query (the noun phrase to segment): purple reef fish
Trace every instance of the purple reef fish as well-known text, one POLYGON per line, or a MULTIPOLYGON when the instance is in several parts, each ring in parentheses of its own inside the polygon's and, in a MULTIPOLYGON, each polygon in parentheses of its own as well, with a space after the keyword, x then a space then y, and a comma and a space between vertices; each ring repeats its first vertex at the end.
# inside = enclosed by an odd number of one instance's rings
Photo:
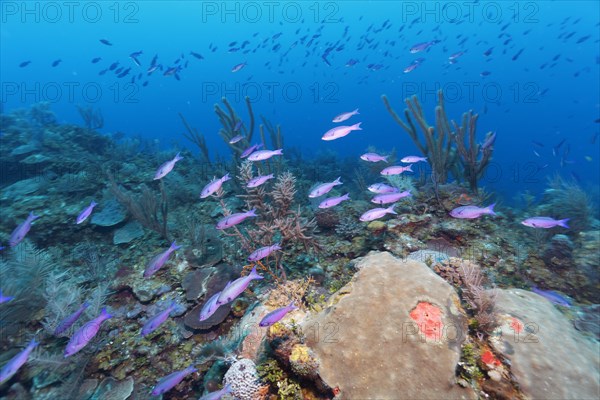
POLYGON ((421 65, 422 61, 416 61, 416 60, 412 62, 407 66, 405 68, 403 71, 403 73, 410 73, 421 65))
POLYGON ((0 304, 7 302, 13 299, 15 297, 11 296, 5 296, 2 294, 2 290, 0 288, 0 304))
POLYGON ((229 140, 229 144, 234 144, 244 139, 244 136, 242 135, 237 135, 235 136, 229 140))
POLYGON ((103 308, 100 315, 94 319, 88 322, 75 332, 67 345, 63 356, 66 358, 78 352, 83 348, 95 337, 104 321, 113 317, 103 308))
POLYGON ((89 307, 89 303, 85 302, 76 311, 61 321, 57 326, 54 332, 54 336, 59 336, 70 328, 79 318, 84 311, 89 307))
POLYGON ((169 248, 165 251, 157 255, 151 259, 146 268, 143 275, 146 278, 151 276, 155 273, 166 263, 172 252, 182 247, 177 245, 175 241, 173 241, 169 248))
POLYGON ((358 108, 350 112, 345 112, 338 115, 332 120, 332 122, 337 123, 345 121, 352 117, 352 116, 357 115, 359 114, 358 110, 360 110, 358 108))
POLYGON ((30 354, 39 343, 34 340, 32 340, 25 349, 24 349, 12 358, 0 371, 0 384, 1 384, 10 379, 27 361, 30 354))
POLYGON ((172 171, 174 167, 176 162, 184 158, 182 157, 181 157, 179 151, 176 156, 171 160, 166 162, 159 167, 154 177, 154 181, 162 178, 172 171))
POLYGON ((268 180, 274 178, 273 174, 263 176, 259 176, 250 180, 247 184, 248 189, 249 188, 254 188, 259 186, 263 184, 268 180))
POLYGON ((333 128, 328 131, 322 136, 322 140, 330 141, 341 138, 347 135, 351 132, 357 130, 363 130, 360 126, 362 122, 349 126, 340 126, 333 128))
POLYGON ((232 393, 231 392, 232 388, 230 387, 232 386, 228 384, 220 390, 212 392, 209 393, 199 398, 199 400, 219 400, 226 394, 232 393))
POLYGON ((248 160, 253 161, 261 161, 266 160, 276 155, 283 155, 282 149, 279 149, 275 150, 263 150, 255 151, 251 154, 248 156, 248 160))
POLYGON ((164 310, 160 312, 145 323, 141 331, 141 336, 145 336, 153 332, 161 326, 168 318, 170 313, 174 310, 177 305, 176 301, 172 301, 168 307, 164 310))
POLYGON ((308 196, 310 198, 314 198, 319 197, 327 193, 332 190, 334 186, 341 185, 342 185, 342 182, 340 181, 341 177, 338 177, 335 181, 321 184, 312 189, 308 196))
POLYGON ((403 158, 400 161, 404 163, 410 163, 423 162, 427 162, 427 157, 411 156, 407 156, 403 158))
POLYGON ((449 213, 452 217, 462 219, 475 219, 487 214, 492 215, 496 215, 493 209, 495 205, 495 203, 483 208, 475 206, 462 206, 454 209, 449 213))
POLYGON ((252 270, 249 275, 241 277, 232 282, 228 283, 219 296, 216 303, 217 305, 221 305, 226 304, 232 301, 240 295, 248 286, 252 280, 259 280, 264 278, 256 272, 256 265, 252 270))
POLYGON ((493 146, 494 143, 496 138, 496 132, 494 132, 487 137, 486 138, 484 142, 481 146, 481 151, 483 151, 487 149, 492 146, 493 146))
POLYGON ((365 161, 370 162, 377 162, 381 161, 388 162, 387 160, 388 156, 384 156, 374 153, 366 153, 362 155, 361 154, 360 158, 365 161))
POLYGON ((428 42, 420 43, 413 45, 410 49, 410 53, 416 53, 420 52, 425 51, 432 46, 440 42, 441 41, 436 39, 428 42))
POLYGON ((324 209, 336 206, 337 205, 346 200, 349 200, 349 193, 344 194, 346 195, 341 196, 328 198, 323 201, 319 204, 318 208, 324 209))
POLYGON ((192 373, 196 372, 198 370, 191 365, 183 370, 172 373, 164 377, 159 380, 154 388, 151 393, 153 396, 157 396, 163 394, 171 389, 177 385, 186 377, 192 373))
POLYGON ((393 204, 393 205, 387 208, 378 208, 372 209, 368 211, 361 215, 360 220, 361 221, 366 222, 381 218, 387 214, 397 214, 394 210, 395 204, 393 204))
POLYGON ((263 146, 262 142, 261 144, 259 144, 253 145, 248 148, 244 150, 240 156, 242 159, 247 157, 257 150, 263 146))
POLYGON ((238 64, 233 67, 231 71, 232 72, 237 72, 239 71, 247 65, 247 63, 245 62, 238 64))
POLYGON ((543 228, 547 229, 559 226, 566 228, 570 228, 567 224, 569 218, 558 220, 548 217, 533 217, 524 220, 520 223, 526 226, 536 228, 543 228))
POLYGON ((278 250, 282 250, 281 249, 280 243, 269 246, 262 247, 256 250, 248 256, 248 261, 254 261, 252 262, 258 261, 268 256, 273 252, 278 250))
POLYGON ((289 305, 275 310, 269 313, 260 321, 259 326, 264 327, 268 327, 278 322, 283 318, 284 318, 286 314, 299 308, 295 306, 293 300, 289 305))
POLYGON ((220 291, 216 293, 210 298, 207 301, 203 306, 200 312, 199 317, 199 321, 203 321, 207 319, 214 314, 214 312, 220 307, 218 306, 217 301, 221 293, 220 291))
POLYGON ((256 209, 253 209, 243 213, 236 213, 225 217, 219 221, 216 226, 216 229, 226 229, 238 224, 242 222, 246 219, 250 217, 257 217, 256 212, 255 214, 256 209))
POLYGON ((380 194, 376 196, 374 196, 371 200, 373 203, 382 205, 396 202, 403 198, 407 197, 412 196, 410 192, 411 191, 403 191, 405 192, 392 193, 380 194))
POLYGON ((27 217, 25 221, 18 225, 12 233, 9 240, 9 246, 13 247, 17 245, 24 239, 26 235, 29 231, 31 227, 31 223, 39 217, 30 212, 29 216, 27 217))
POLYGON ((91 201, 90 205, 83 210, 78 216, 76 220, 76 224, 80 224, 86 220, 91 214, 94 208, 94 207, 98 204, 93 201, 91 201))
POLYGON ((223 183, 231 179, 229 175, 229 173, 228 173, 219 179, 215 179, 206 185, 203 189, 201 193, 200 198, 206 198, 211 195, 215 193, 220 189, 221 189, 223 183))
POLYGON ((571 301, 565 297, 554 291, 548 290, 543 290, 533 287, 532 290, 535 293, 545 298, 554 304, 560 305, 566 307, 571 307, 571 301))
POLYGON ((410 164, 406 166, 391 166, 384 169, 380 172, 380 174, 385 176, 392 175, 396 175, 401 174, 407 171, 413 172, 412 168, 412 164, 410 164))
POLYGON ((377 183, 369 186, 368 189, 370 192, 378 194, 393 193, 397 192, 400 190, 398 188, 388 185, 384 183, 377 183))

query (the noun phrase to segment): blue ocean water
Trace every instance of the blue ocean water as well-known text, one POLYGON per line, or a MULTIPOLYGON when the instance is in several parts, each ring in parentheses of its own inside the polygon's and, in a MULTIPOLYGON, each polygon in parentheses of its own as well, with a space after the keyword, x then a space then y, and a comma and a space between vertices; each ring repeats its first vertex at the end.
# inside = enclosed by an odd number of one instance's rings
POLYGON ((217 134, 219 124, 212 107, 225 95, 236 108, 242 107, 245 95, 251 97, 255 110, 283 128, 287 146, 298 147, 307 157, 320 151, 333 151, 341 157, 356 157, 370 145, 385 152, 395 148, 401 155, 417 152, 412 142, 387 113, 379 96, 387 94, 395 108, 401 113, 404 98, 417 94, 432 122, 437 89, 444 90, 449 117, 458 120, 467 109, 479 113, 478 141, 490 130, 498 133, 492 165, 483 183, 509 197, 517 189, 541 190, 547 176, 557 173, 575 177, 584 185, 597 186, 598 178, 598 5, 593 1, 569 2, 564 1, 513 3, 495 2, 454 3, 384 2, 238 2, 150 1, 111 3, 77 3, 71 6, 50 2, 4 3, 2 12, 2 100, 4 111, 48 100, 60 121, 78 122, 77 105, 91 105, 102 110, 105 120, 104 133, 117 131, 159 140, 162 148, 191 145, 181 135, 183 129, 177 113, 181 113, 206 136, 211 151, 227 154, 226 146, 217 134), (321 142, 321 135, 330 128, 333 115, 359 108, 364 130, 336 142, 321 142), (147 77, 148 65, 156 54, 162 67, 183 65, 178 80, 159 71, 147 77), (97 74, 115 62, 132 71, 120 80, 114 73, 97 74), (434 40, 441 41, 422 53, 410 54, 410 46, 434 40), (425 60, 409 74, 402 71, 421 56, 425 60), (137 66, 128 55, 136 51, 143 51, 137 66), (248 65, 234 74, 232 66, 244 62, 248 65), (452 65, 448 56, 464 51, 452 65), (565 139, 555 157, 551 149, 565 139), (561 167, 560 157, 568 146, 569 151, 561 167), (200 60, 189 54, 191 50, 205 57, 200 60), (18 68, 22 61, 32 61, 27 67, 18 68), (90 62, 95 56, 103 59, 95 65, 90 62), (111 46, 102 45, 100 39, 110 40, 111 46), (52 61, 63 60, 53 69, 52 61), (348 60, 358 61, 347 67, 348 60))

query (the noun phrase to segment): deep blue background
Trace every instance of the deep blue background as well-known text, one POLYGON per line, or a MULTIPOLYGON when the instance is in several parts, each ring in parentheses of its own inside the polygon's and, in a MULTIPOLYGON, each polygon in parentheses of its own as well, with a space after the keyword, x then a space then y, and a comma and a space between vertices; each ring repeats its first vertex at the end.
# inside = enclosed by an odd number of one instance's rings
POLYGON ((598 1, 490 2, 427 2, 192 2, 166 1, 118 2, 75 2, 71 9, 62 2, 2 2, 1 59, 2 100, 5 111, 48 99, 60 122, 81 123, 76 106, 89 104, 101 108, 105 119, 104 133, 118 131, 159 140, 164 149, 176 144, 191 146, 182 136, 184 129, 176 113, 180 112, 207 137, 211 151, 227 155, 227 148, 217 133, 220 127, 212 106, 225 94, 245 119, 244 94, 253 97, 255 112, 282 126, 286 147, 297 146, 308 156, 330 149, 342 156, 358 156, 371 144, 384 153, 396 147, 400 155, 419 154, 410 139, 390 117, 379 97, 385 92, 400 113, 403 109, 403 98, 417 93, 432 123, 436 88, 446 89, 448 115, 455 120, 468 108, 480 113, 478 132, 480 141, 490 129, 498 132, 491 175, 483 184, 502 193, 508 201, 518 189, 540 194, 548 177, 557 172, 567 178, 575 174, 591 192, 598 188, 600 138, 591 143, 599 128, 599 49, 598 1), (162 65, 169 66, 183 53, 190 66, 180 73, 181 82, 155 71, 146 87, 128 83, 132 75, 119 80, 112 72, 100 77, 97 73, 115 61, 143 73, 156 53, 162 65), (320 140, 335 115, 359 107, 360 115, 347 122, 362 122, 363 130, 331 143, 320 140), (229 42, 249 40, 248 50, 262 44, 266 38, 266 46, 247 54, 227 52, 229 42), (561 168, 560 156, 554 157, 551 148, 566 137, 560 153, 569 145, 568 163, 561 168), (442 41, 423 53, 410 54, 410 46, 435 39, 442 41), (320 58, 327 48, 339 40, 345 49, 329 53, 330 67, 320 58), (417 57, 426 58, 420 67, 407 74, 402 71, 417 57), (140 68, 127 57, 130 53, 143 49, 140 68), (449 54, 465 51, 456 64, 448 64, 449 54), (230 69, 241 61, 249 65, 235 74, 230 69), (191 50, 205 56, 200 61, 188 55, 191 50), (354 67, 344 66, 350 58, 360 61, 354 67), (368 70, 367 64, 382 64, 380 70, 368 70), (109 48, 98 41, 103 37, 114 44, 109 48), (54 69, 50 64, 58 58, 64 61, 54 69), (26 68, 18 68, 25 59, 33 62, 26 68), (290 45, 309 34, 304 44, 290 45), (104 59, 96 65, 90 62, 95 56, 104 59), (544 148, 534 147, 532 140, 544 143, 544 148), (322 34, 306 47, 311 35, 322 34), (390 27, 377 32, 388 19, 390 27), (592 36, 578 45, 577 40, 588 35, 592 36), (277 52, 271 49, 277 42, 282 46, 277 52), (218 48, 214 53, 208 49, 211 43, 218 48), (482 71, 492 72, 488 77, 480 77, 482 71), (493 47, 491 56, 482 53, 493 47), (523 48, 520 58, 511 60, 523 48))

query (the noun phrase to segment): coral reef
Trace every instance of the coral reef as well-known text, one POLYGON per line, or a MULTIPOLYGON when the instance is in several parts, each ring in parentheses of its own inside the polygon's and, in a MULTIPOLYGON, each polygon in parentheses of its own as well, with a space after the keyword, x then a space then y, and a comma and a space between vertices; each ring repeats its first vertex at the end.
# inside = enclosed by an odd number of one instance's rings
POLYGON ((465 260, 461 260, 459 264, 458 269, 463 285, 463 297, 466 301, 470 310, 474 313, 477 329, 481 332, 489 333, 496 325, 496 316, 494 310, 496 294, 496 289, 486 290, 483 285, 484 279, 480 266, 465 260))
POLYGON ((335 229, 337 235, 338 235, 345 239, 351 239, 356 236, 364 232, 364 226, 356 218, 351 215, 345 214, 340 219, 335 229))
MULTIPOLYGON (((440 94, 435 127, 428 126, 416 97, 407 101, 406 122, 401 121, 440 169, 471 184, 441 183, 442 171, 435 172, 433 182, 422 175, 393 177, 389 182, 414 195, 396 206, 397 216, 364 224, 357 217, 372 205, 361 191, 379 178, 379 167, 324 151, 310 159, 286 148, 285 158, 264 162, 210 160, 204 136, 181 116, 189 137, 202 151, 199 160, 182 151, 185 160, 158 183, 150 180, 160 161, 173 157, 173 150, 159 152, 160 144, 142 136, 129 138, 120 132, 100 134, 93 129, 100 124, 93 108, 84 128, 58 123, 47 104, 0 116, 2 127, 0 194, 0 241, 6 243, 12 230, 32 211, 40 215, 21 244, 1 250, 2 295, 15 298, 0 305, 0 366, 34 337, 42 343, 20 372, 0 387, 1 398, 146 398, 157 379, 195 364, 198 379, 185 380, 164 398, 190 398, 220 389, 227 382, 236 388, 230 397, 300 399, 397 397, 400 389, 405 397, 473 397, 518 398, 591 393, 598 362, 583 357, 594 350, 586 340, 597 338, 600 330, 597 316, 600 233, 589 196, 572 182, 555 177, 538 205, 530 195, 523 196, 529 213, 571 219, 572 229, 537 231, 517 225, 524 212, 503 205, 497 217, 470 221, 449 218, 447 211, 462 205, 489 203, 493 194, 477 187, 478 177, 491 157, 491 135, 483 146, 475 143, 476 114, 464 114, 461 126, 446 118, 440 94), (206 301, 255 266, 265 277, 203 322, 197 318, 206 301), (94 341, 75 357, 65 360, 62 353, 67 336, 97 315, 104 305, 114 316, 94 341), (343 170, 344 192, 351 192, 352 201, 328 210, 317 209, 318 200, 306 200, 306 194, 317 180, 334 180, 343 170), (568 321, 545 298, 495 287, 530 287, 535 284, 541 289, 553 289, 582 303, 558 308, 572 320, 568 321), (166 245, 166 239, 175 239, 183 248, 156 274, 146 279, 142 274, 150 258, 166 245), (214 229, 219 215, 256 208, 258 217, 225 231, 214 229), (197 196, 209 174, 237 175, 214 196, 198 202, 197 196), (159 329, 141 338, 140 327, 174 301, 177 305, 159 329), (268 328, 257 326, 266 314, 293 301, 299 308, 268 328), (247 256, 258 247, 277 243, 284 249, 250 265, 247 256), (56 326, 85 302, 90 305, 70 329, 55 336, 56 326), (75 218, 91 200, 99 202, 88 221, 75 225, 75 218), (250 178, 271 173, 276 177, 258 188, 245 187, 250 178), (533 337, 541 340, 542 346, 520 344, 533 337), (531 325, 539 315, 549 316, 538 325, 531 325), (565 331, 565 350, 557 341, 565 331), (374 248, 391 252, 365 254, 374 248)), ((230 148, 235 157, 250 142, 255 124, 251 106, 246 98, 250 121, 247 125, 226 100, 217 108, 224 140, 242 134, 245 138, 230 148)), ((279 148, 283 145, 282 129, 261 116, 260 140, 279 148)))
POLYGON ((427 157, 432 169, 432 175, 435 182, 439 184, 446 183, 448 175, 457 161, 456 152, 453 150, 452 145, 450 126, 444 108, 443 99, 443 95, 441 91, 438 92, 438 105, 435 110, 436 125, 433 127, 426 121, 424 113, 416 95, 405 100, 407 107, 404 112, 407 123, 404 122, 393 109, 385 95, 381 97, 388 111, 394 119, 409 135, 422 154, 427 157), (422 143, 418 136, 416 127, 413 118, 415 119, 424 136, 425 141, 422 143))
POLYGON ((237 398, 241 400, 256 400, 260 397, 258 395, 261 391, 262 386, 259 380, 259 376, 254 362, 248 359, 241 359, 234 363, 225 374, 223 384, 231 386, 231 393, 237 398))
MULTIPOLYGON (((316 226, 315 220, 302 216, 300 207, 294 208, 296 189, 296 179, 292 173, 284 172, 278 176, 271 191, 267 192, 263 185, 256 188, 250 188, 244 187, 245 194, 239 196, 246 202, 247 209, 255 208, 259 217, 255 222, 256 227, 247 228, 244 235, 235 227, 235 237, 241 241, 243 248, 250 252, 256 248, 279 242, 282 248, 294 244, 301 244, 305 250, 318 250, 319 246, 316 237, 309 235, 316 226)), ((239 168, 241 182, 249 182, 253 177, 252 163, 245 161, 239 168)), ((230 212, 225 203, 222 200, 221 205, 227 216, 230 212)))
POLYGON ((111 179, 109 189, 121 204, 122 204, 141 225, 157 233, 166 240, 169 240, 167 225, 168 204, 166 191, 162 179, 159 184, 160 196, 158 201, 155 195, 146 185, 142 185, 140 193, 137 197, 117 185, 115 181, 111 179))
POLYGON ((494 335, 492 342, 494 349, 510 360, 511 369, 524 395, 530 398, 556 398, 589 399, 595 398, 600 391, 597 377, 600 372, 600 363, 597 356, 597 345, 576 331, 570 322, 547 300, 531 292, 517 289, 499 290, 496 301, 498 312, 519 318, 525 324, 525 329, 519 333, 512 328, 505 325, 500 327, 499 335, 494 335))
POLYGON ((452 121, 454 132, 451 136, 456 145, 456 149, 460 157, 460 162, 463 168, 462 177, 467 181, 472 192, 477 194, 478 190, 478 181, 483 175, 490 161, 493 150, 493 143, 495 139, 495 133, 487 132, 483 145, 476 144, 476 123, 478 118, 478 114, 473 114, 471 110, 467 113, 463 114, 461 127, 454 121, 452 121))
POLYGON ((249 122, 241 124, 238 130, 236 130, 236 125, 242 121, 238 114, 234 110, 226 98, 224 96, 221 100, 225 107, 226 111, 221 108, 218 104, 215 104, 214 109, 221 124, 221 129, 219 130, 219 134, 228 145, 232 149, 236 163, 240 160, 240 156, 246 147, 248 147, 252 141, 255 123, 251 102, 249 97, 244 98, 248 110, 249 122), (231 139, 242 132, 244 137, 241 141, 235 143, 230 143, 231 139))
POLYGON ((338 387, 343 398, 396 398, 400 387, 405 397, 431 398, 464 396, 473 398, 474 394, 453 385, 455 368, 460 356, 460 346, 465 336, 464 318, 456 307, 458 300, 453 288, 421 262, 399 260, 387 253, 372 252, 357 264, 358 272, 350 283, 331 299, 329 308, 309 318, 301 324, 306 336, 306 343, 314 352, 319 361, 319 374, 330 387, 338 387), (426 302, 440 308, 443 325, 454 328, 445 332, 438 341, 426 341, 408 314, 421 302, 426 302), (433 359, 437 362, 426 364, 427 368, 422 367, 426 361, 433 359), (365 370, 364 365, 379 365, 365 370))
POLYGON ((427 339, 435 341, 440 341, 444 326, 442 322, 442 313, 440 308, 427 302, 419 302, 409 314, 410 318, 416 323, 419 330, 425 337, 427 339))
POLYGON ((558 218, 569 218, 568 224, 571 229, 567 232, 571 234, 588 230, 591 226, 593 216, 597 214, 599 210, 593 204, 589 196, 575 180, 566 179, 557 174, 548 179, 548 188, 545 190, 539 206, 537 207, 536 212, 541 215, 558 218))
POLYGON ((405 99, 407 107, 404 112, 406 123, 395 112, 386 96, 381 96, 387 110, 393 118, 409 135, 421 153, 427 157, 432 169, 432 179, 435 185, 446 183, 450 173, 457 178, 467 181, 473 193, 477 194, 478 188, 478 181, 483 175, 492 155, 495 133, 488 132, 483 145, 476 144, 476 123, 479 116, 471 111, 463 114, 461 125, 448 120, 444 106, 443 92, 438 90, 438 104, 435 109, 435 127, 430 125, 427 121, 421 106, 416 96, 405 99), (424 143, 419 139, 414 121, 415 120, 423 135, 424 143), (462 172, 458 167, 459 162, 462 167, 462 172))

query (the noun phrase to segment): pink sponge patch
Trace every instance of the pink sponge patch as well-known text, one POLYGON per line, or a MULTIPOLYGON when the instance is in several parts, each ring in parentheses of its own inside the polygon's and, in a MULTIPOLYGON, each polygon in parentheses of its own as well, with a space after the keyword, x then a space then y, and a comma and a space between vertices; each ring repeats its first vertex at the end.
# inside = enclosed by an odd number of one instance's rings
POLYGON ((409 315, 416 323, 420 331, 424 334, 427 339, 436 340, 440 340, 443 326, 441 317, 442 313, 441 309, 427 302, 419 302, 415 308, 411 311, 409 315))

